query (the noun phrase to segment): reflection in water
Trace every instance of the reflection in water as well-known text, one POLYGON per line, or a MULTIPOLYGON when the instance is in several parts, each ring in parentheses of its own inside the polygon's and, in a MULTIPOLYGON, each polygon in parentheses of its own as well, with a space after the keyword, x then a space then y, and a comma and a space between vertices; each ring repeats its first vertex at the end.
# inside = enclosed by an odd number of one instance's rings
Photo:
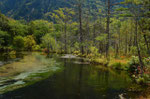
POLYGON ((67 81, 66 76, 66 70, 67 60, 65 59, 63 60, 64 64, 64 79, 63 77, 64 81, 64 94, 63 92, 64 96, 63 97, 67 99, 67 97, 65 97, 66 95, 65 96, 67 85, 66 79, 67 81))
POLYGON ((18 53, 20 52, 16 53, 14 56, 14 54, 4 53, 0 53, 0 61, 4 62, 13 61, 17 59, 23 59, 24 57, 24 53, 18 53))
POLYGON ((30 86, 25 87, 14 91, 3 94, 0 98, 5 99, 11 99, 9 98, 16 99, 119 99, 119 95, 121 94, 128 93, 127 90, 126 90, 131 83, 131 80, 126 73, 127 72, 121 72, 113 71, 103 67, 104 66, 96 66, 84 64, 75 64, 75 61, 79 61, 81 63, 84 61, 80 59, 66 59, 58 58, 58 56, 49 55, 48 57, 50 58, 55 57, 55 60, 59 63, 64 63, 60 65, 60 67, 64 67, 64 71, 53 73, 55 74, 46 79, 30 86))
MULTIPOLYGON (((59 65, 61 65, 57 62, 56 64, 56 61, 52 58, 46 58, 46 56, 42 55, 40 54, 42 53, 28 53, 28 54, 24 56, 24 58, 18 61, 14 61, 18 58, 14 59, 10 59, 11 61, 12 62, 4 61, 2 61, 8 63, 6 64, 1 66, 0 69, 0 93, 6 92, 12 90, 22 87, 27 86, 25 85, 30 85, 30 84, 43 79, 52 74, 60 69, 58 66, 59 65)), ((20 56, 16 56, 21 58, 23 58, 20 56)))
MULTIPOLYGON (((82 83, 82 77, 83 65, 81 63, 79 70, 79 77, 78 82, 79 82, 78 95, 78 99, 80 99, 81 95, 80 97, 81 93, 82 83)), ((83 62, 83 60, 80 61, 83 62)))

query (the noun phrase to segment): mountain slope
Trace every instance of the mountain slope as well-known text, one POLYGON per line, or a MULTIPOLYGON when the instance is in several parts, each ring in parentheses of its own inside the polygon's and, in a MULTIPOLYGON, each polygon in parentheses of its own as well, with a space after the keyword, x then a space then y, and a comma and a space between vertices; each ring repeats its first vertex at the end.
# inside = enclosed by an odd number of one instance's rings
MULTIPOLYGON (((73 5, 76 0, 0 0, 0 11, 6 15, 10 17, 13 17, 15 19, 21 19, 30 20, 39 19, 43 18, 43 15, 48 12, 50 12, 56 9, 66 7, 74 7, 73 5)), ((92 5, 92 7, 97 6, 95 5, 100 5, 96 2, 103 2, 104 4, 105 0, 84 0, 87 1, 83 4, 87 4, 89 1, 92 5)), ((124 1, 122 0, 114 0, 115 2, 124 1)), ((112 0, 111 0, 112 3, 114 1, 112 0)))
POLYGON ((26 19, 30 18, 31 19, 38 19, 42 18, 43 14, 47 12, 51 11, 60 7, 66 7, 64 6, 70 7, 70 4, 64 0, 0 0, 0 8, 1 12, 8 16, 12 17, 16 19, 24 18, 26 19))

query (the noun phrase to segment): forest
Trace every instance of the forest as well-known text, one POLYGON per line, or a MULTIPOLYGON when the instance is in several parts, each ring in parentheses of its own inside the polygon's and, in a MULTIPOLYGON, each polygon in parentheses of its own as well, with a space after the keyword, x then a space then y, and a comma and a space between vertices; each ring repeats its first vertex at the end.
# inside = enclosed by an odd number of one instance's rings
POLYGON ((48 54, 54 53, 61 54, 71 54, 80 57, 86 58, 90 64, 98 65, 102 65, 108 68, 123 71, 127 71, 131 78, 133 82, 139 85, 145 86, 149 86, 150 82, 150 0, 73 0, 75 1, 69 0, 68 1, 62 0, 48 0, 44 1, 36 0, 32 0, 32 2, 23 0, 18 1, 16 0, 12 0, 12 2, 17 2, 15 5, 12 5, 10 0, 0 0, 0 52, 6 52, 10 54, 14 54, 25 51, 34 52, 44 52, 48 54), (56 3, 56 6, 52 5, 56 3), (18 4, 21 3, 21 5, 18 4))

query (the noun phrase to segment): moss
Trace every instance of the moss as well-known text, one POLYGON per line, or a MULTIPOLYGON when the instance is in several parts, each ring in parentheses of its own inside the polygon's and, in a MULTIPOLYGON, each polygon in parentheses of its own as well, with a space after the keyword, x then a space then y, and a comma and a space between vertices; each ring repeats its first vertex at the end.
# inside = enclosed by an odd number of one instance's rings
POLYGON ((41 81, 42 80, 46 79, 51 76, 55 73, 58 72, 60 72, 64 69, 60 68, 62 69, 58 69, 57 71, 53 71, 49 70, 47 72, 35 73, 30 75, 26 77, 22 80, 19 80, 13 84, 9 86, 5 86, 4 88, 0 89, 0 94, 5 93, 9 91, 11 91, 24 87, 34 84, 37 82, 41 81), (20 83, 21 82, 23 83, 20 83))

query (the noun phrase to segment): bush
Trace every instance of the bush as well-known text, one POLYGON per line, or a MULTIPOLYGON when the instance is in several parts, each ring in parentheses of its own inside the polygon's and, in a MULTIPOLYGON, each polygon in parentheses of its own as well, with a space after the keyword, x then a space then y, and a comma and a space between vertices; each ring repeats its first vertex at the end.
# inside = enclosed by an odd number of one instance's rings
POLYGON ((144 77, 145 81, 149 81, 150 80, 150 76, 147 74, 143 74, 143 79, 144 77))
POLYGON ((129 61, 129 65, 137 65, 135 64, 139 65, 139 58, 136 56, 132 56, 131 60, 129 61))
POLYGON ((48 51, 52 50, 51 51, 57 50, 56 42, 54 38, 49 34, 46 34, 46 35, 42 37, 42 42, 45 48, 49 49, 48 50, 48 51))
POLYGON ((42 48, 38 45, 34 45, 32 48, 32 50, 36 51, 40 51, 41 49, 42 48))
POLYGON ((97 48, 92 46, 91 48, 90 46, 90 54, 87 55, 88 58, 94 60, 100 56, 99 52, 98 54, 98 49, 97 48))
POLYGON ((17 36, 14 38, 13 45, 15 50, 22 50, 24 47, 24 38, 21 36, 17 36))
POLYGON ((150 64, 150 57, 146 58, 144 58, 143 61, 145 65, 146 66, 150 64))
POLYGON ((138 74, 138 67, 140 66, 139 62, 139 58, 137 56, 133 56, 131 60, 130 60, 128 64, 129 64, 129 72, 134 74, 138 74))
MULTIPOLYGON (((137 73, 137 75, 140 71, 140 65, 139 58, 137 56, 133 56, 131 60, 130 60, 128 64, 129 64, 129 71, 132 73, 137 73)), ((144 67, 143 69, 145 70, 150 63, 150 57, 146 58, 143 59, 144 67)))
POLYGON ((148 81, 150 80, 149 77, 150 76, 146 73, 145 69, 146 71, 146 67, 149 63, 150 65, 150 58, 144 58, 143 60, 144 66, 143 70, 144 68, 144 72, 145 73, 141 74, 141 69, 139 61, 139 58, 135 56, 133 56, 129 63, 129 70, 132 76, 132 77, 136 82, 136 83, 140 84, 144 84, 148 81))
POLYGON ((34 37, 32 35, 28 35, 28 36, 24 38, 24 41, 25 49, 28 50, 32 51, 34 49, 32 49, 34 45, 35 47, 36 43, 34 37))
POLYGON ((115 63, 111 66, 115 69, 116 69, 120 70, 121 68, 121 63, 119 62, 120 63, 115 63))
POLYGON ((118 62, 116 63, 115 63, 111 65, 112 67, 113 68, 119 70, 128 70, 129 66, 128 68, 127 64, 123 64, 123 63, 118 62))
POLYGON ((136 82, 139 84, 144 84, 145 83, 145 79, 142 77, 140 77, 136 79, 136 82))

